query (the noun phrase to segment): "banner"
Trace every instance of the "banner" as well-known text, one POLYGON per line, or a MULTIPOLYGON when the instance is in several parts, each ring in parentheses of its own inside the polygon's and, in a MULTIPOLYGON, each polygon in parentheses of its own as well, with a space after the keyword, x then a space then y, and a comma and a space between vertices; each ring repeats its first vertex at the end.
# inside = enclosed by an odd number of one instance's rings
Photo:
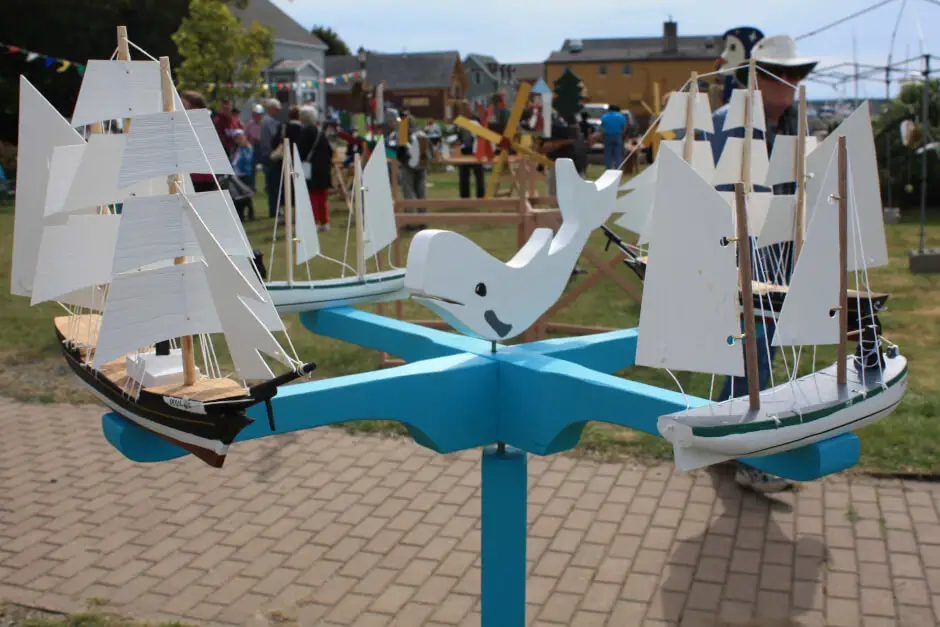
MULTIPOLYGON (((224 86, 241 89, 259 87, 266 92, 289 89, 294 90, 305 88, 310 89, 319 89, 321 81, 317 80, 307 80, 309 81, 291 82, 239 82, 217 83, 213 82, 204 84, 209 94, 218 86, 224 86)), ((365 79, 365 71, 359 71, 326 78, 322 81, 324 85, 343 85, 365 79)))
POLYGON ((64 72, 71 67, 77 71, 79 75, 83 75, 85 70, 85 64, 74 62, 27 50, 21 47, 0 43, 0 48, 2 48, 9 54, 20 54, 26 57, 26 61, 31 63, 40 59, 46 68, 51 68, 58 64, 57 72, 64 72))

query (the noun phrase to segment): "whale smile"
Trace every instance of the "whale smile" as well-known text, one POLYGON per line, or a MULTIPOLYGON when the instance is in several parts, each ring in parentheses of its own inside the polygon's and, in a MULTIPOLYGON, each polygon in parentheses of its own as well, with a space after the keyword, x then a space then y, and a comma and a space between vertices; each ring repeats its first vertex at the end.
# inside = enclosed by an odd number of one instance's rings
POLYGON ((497 315, 494 310, 486 310, 484 313, 484 319, 497 335, 504 338, 512 329, 512 325, 502 322, 497 315))

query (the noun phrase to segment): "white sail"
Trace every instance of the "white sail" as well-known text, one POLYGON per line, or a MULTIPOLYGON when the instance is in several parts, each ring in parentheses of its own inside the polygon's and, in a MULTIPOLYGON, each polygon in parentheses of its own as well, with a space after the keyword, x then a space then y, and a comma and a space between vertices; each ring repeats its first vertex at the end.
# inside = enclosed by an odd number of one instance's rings
POLYGON ((624 213, 614 224, 625 228, 639 236, 638 244, 642 245, 648 241, 649 237, 650 216, 654 201, 656 181, 657 161, 646 168, 639 174, 631 179, 617 191, 629 191, 625 195, 617 199, 617 211, 624 213))
POLYGON ((295 263, 303 263, 317 256, 320 251, 320 246, 317 227, 313 213, 313 209, 302 166, 302 162, 297 145, 293 144, 292 166, 291 170, 294 187, 294 203, 296 235, 295 263))
POLYGON ((206 109, 197 109, 157 113, 136 118, 130 128, 118 178, 118 186, 122 188, 158 176, 166 176, 177 173, 234 174, 231 163, 226 155, 206 109))
POLYGON ((791 195, 771 195, 767 214, 762 227, 759 232, 758 241, 756 245, 759 248, 792 241, 796 238, 796 198, 791 195))
MULTIPOLYGON (((746 127, 746 122, 744 112, 748 91, 747 89, 734 89, 732 92, 723 126, 724 131, 740 127, 746 127)), ((765 114, 761 92, 758 90, 753 90, 753 105, 750 109, 751 119, 754 130, 766 131, 765 114)))
MULTIPOLYGON (((839 343, 839 319, 835 308, 839 306, 840 270, 838 227, 838 203, 829 197, 838 193, 838 165, 834 159, 825 176, 822 187, 822 195, 817 201, 812 220, 791 279, 789 289, 778 319, 773 341, 774 346, 818 345, 835 344, 839 343)), ((853 218, 852 207, 850 203, 848 220, 851 225, 853 218)))
POLYGON ((257 292, 229 258, 196 212, 189 212, 188 216, 206 262, 209 287, 236 370, 244 380, 257 380, 270 378, 274 375, 258 351, 263 351, 287 365, 292 365, 290 358, 253 310, 265 304, 273 310, 274 306, 266 292, 257 292), (253 301, 250 308, 247 301, 253 301))
POLYGON ((101 311, 104 305, 107 294, 106 286, 98 285, 80 289, 60 296, 56 298, 56 302, 71 306, 97 311, 101 311))
MULTIPOLYGON (((728 137, 720 155, 714 176, 711 182, 715 185, 735 184, 742 181, 742 167, 745 138, 728 137)), ((759 184, 766 179, 769 163, 766 143, 761 139, 752 139, 750 154, 750 174, 752 184, 759 184)))
POLYGON ((34 279, 43 225, 43 217, 52 158, 55 148, 60 146, 84 144, 84 140, 24 76, 20 76, 20 87, 18 147, 13 250, 11 273, 11 295, 30 296, 34 279))
MULTIPOLYGON (((874 140, 869 113, 869 105, 866 101, 861 105, 832 132, 807 158, 806 172, 811 176, 806 183, 807 207, 818 207, 823 177, 830 163, 835 163, 838 137, 845 136, 848 159, 850 205, 854 206, 861 233, 861 248, 857 240, 850 237, 847 255, 848 271, 888 265, 888 256, 882 209, 878 168, 874 140)), ((807 224, 813 219, 813 213, 807 213, 807 224)), ((854 222, 850 220, 850 227, 854 228, 854 222)))
MULTIPOLYGON (((748 219, 748 233, 750 237, 758 237, 762 230, 771 206, 774 196, 772 192, 768 191, 752 191, 746 196, 748 219)), ((717 193, 725 200, 729 207, 734 220, 734 213, 735 193, 731 191, 722 191, 717 193)))
MULTIPOLYGON (((263 303, 252 299, 243 299, 243 301, 269 331, 280 331, 287 333, 283 323, 276 309, 267 302, 263 303)), ((271 300, 253 263, 251 258, 244 256, 229 256, 232 261, 254 290, 260 294, 265 294, 267 300, 271 300)))
POLYGON ((364 188, 364 257, 368 258, 376 254, 394 241, 398 235, 388 166, 386 160, 384 138, 380 138, 371 155, 362 173, 362 184, 364 188))
MULTIPOLYGON (((695 171, 707 181, 713 181, 715 170, 715 166, 713 150, 709 141, 701 140, 695 140, 692 144, 692 154, 689 162, 695 171)), ((683 158, 685 145, 685 140, 664 140, 660 142, 661 147, 671 150, 676 154, 683 158)))
POLYGON ((80 289, 108 283, 112 275, 112 263, 121 217, 117 215, 73 215, 62 225, 46 226, 42 234, 31 300, 32 305, 53 300, 80 289))
POLYGON ((736 247, 723 239, 734 236, 732 217, 727 204, 690 166, 670 151, 661 151, 658 157, 659 171, 655 194, 656 206, 652 213, 654 238, 650 244, 640 317, 636 364, 651 367, 740 376, 744 374, 743 353, 740 343, 727 341, 740 333, 736 247), (694 303, 694 312, 690 313, 690 303, 694 303))
MULTIPOLYGON (((44 213, 46 217, 59 213, 67 200, 70 188, 80 164, 82 156, 88 145, 84 144, 59 146, 54 149, 50 166, 48 184, 45 198, 44 213)), ((87 208, 93 205, 87 205, 79 208, 87 208)))
MULTIPOLYGON (((197 239, 185 214, 191 210, 177 194, 132 198, 124 202, 117 246, 114 250, 114 273, 120 273, 177 257, 200 257, 202 253, 197 239)), ((230 198, 227 192, 212 191, 195 194, 189 201, 209 227, 227 254, 232 255, 251 256, 251 251, 245 240, 240 226, 228 205, 230 198)))
POLYGON ((46 216, 59 212, 67 213, 87 208, 118 203, 133 197, 167 193, 166 176, 145 180, 126 186, 119 186, 118 178, 124 156, 127 136, 123 134, 93 134, 83 148, 80 161, 76 171, 71 179, 64 202, 57 204, 47 203, 46 216))
MULTIPOLYGON (((687 121, 687 109, 691 94, 687 92, 672 92, 668 99, 658 126, 659 131, 680 130, 685 130, 687 121)), ((707 92, 698 92, 696 96, 693 114, 693 127, 711 134, 715 133, 712 118, 711 109, 707 92)))
POLYGON ((102 317, 93 363, 96 367, 146 346, 173 338, 202 333, 217 333, 223 330, 213 302, 204 262, 198 261, 117 275, 112 279, 102 317))
POLYGON ((159 61, 88 60, 73 114, 72 125, 76 127, 107 120, 130 118, 162 111, 161 81, 159 61))
MULTIPOLYGON (((780 184, 796 182, 796 161, 797 137, 790 135, 778 135, 774 141, 773 149, 770 156, 767 174, 763 184, 769 187, 780 184)), ((804 158, 811 153, 816 146, 816 138, 812 136, 806 136, 804 144, 804 158)))

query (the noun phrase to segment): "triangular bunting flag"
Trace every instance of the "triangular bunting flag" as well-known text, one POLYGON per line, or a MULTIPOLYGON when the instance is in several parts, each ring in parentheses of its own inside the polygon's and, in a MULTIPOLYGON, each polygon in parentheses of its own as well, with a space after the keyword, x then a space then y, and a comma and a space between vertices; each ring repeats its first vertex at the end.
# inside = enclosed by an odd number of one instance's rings
POLYGON ((33 61, 40 56, 38 53, 32 52, 28 52, 27 55, 27 62, 31 62, 33 61))
POLYGON ((67 70, 71 65, 71 61, 66 60, 62 60, 61 63, 61 67, 56 71, 62 73, 63 72, 67 70))

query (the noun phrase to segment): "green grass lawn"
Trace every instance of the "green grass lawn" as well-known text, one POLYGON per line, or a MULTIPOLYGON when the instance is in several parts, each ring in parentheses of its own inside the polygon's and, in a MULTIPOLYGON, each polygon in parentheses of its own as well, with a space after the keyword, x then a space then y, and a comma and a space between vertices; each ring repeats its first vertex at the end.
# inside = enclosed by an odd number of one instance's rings
MULTIPOLYGON (((902 406, 888 418, 859 432, 862 442, 861 469, 879 472, 940 473, 940 341, 940 276, 912 275, 908 270, 907 253, 917 245, 918 225, 913 221, 887 226, 891 265, 869 272, 873 289, 892 294, 882 318, 886 336, 900 346, 910 363, 910 385, 902 406)), ((0 394, 37 401, 88 402, 91 396, 76 385, 59 356, 50 318, 62 310, 56 304, 45 304, 31 308, 27 299, 10 296, 8 291, 13 230, 13 206, 0 203, 0 323, 0 394)), ((377 352, 306 332, 296 315, 285 316, 286 327, 301 358, 317 362, 316 376, 329 377, 374 370, 378 364, 377 352)), ((610 280, 601 280, 553 320, 625 329, 637 325, 639 306, 610 280)), ((605 457, 627 454, 643 459, 670 459, 672 450, 658 438, 604 424, 591 423, 586 430, 577 451, 605 457)), ((285 278, 285 254, 282 244, 283 230, 279 230, 275 257, 271 257, 273 221, 267 218, 267 199, 260 193, 255 200, 256 221, 246 223, 246 231, 254 247, 264 252, 266 265, 273 268, 274 278, 285 278)), ((518 249, 515 227, 459 227, 453 227, 504 261, 518 249)), ((331 200, 332 231, 320 234, 323 254, 343 260, 347 239, 347 212, 341 201, 331 200)), ((429 198, 457 198, 457 172, 441 172, 430 175, 429 198)), ((617 374, 670 389, 677 387, 665 371, 634 367, 617 374)), ((711 377, 676 372, 685 392, 708 398, 711 377)), ((340 267, 318 258, 309 264, 310 275, 315 278, 339 277, 340 267)), ((414 302, 404 303, 405 318, 434 318, 433 314, 414 302)), ((373 421, 348 426, 359 430, 401 432, 396 426, 373 421)), ((940 228, 935 218, 928 228, 928 245, 940 246, 940 228)), ((589 247, 601 252, 606 241, 600 230, 593 235, 589 247)), ((820 349, 816 362, 829 363, 834 357, 834 350, 820 349)), ((406 257, 410 234, 402 232, 402 265, 406 257)), ((776 377, 786 377, 782 359, 776 358, 776 377)), ((353 238, 350 232, 347 263, 353 264, 353 238)), ((295 278, 306 278, 307 270, 301 265, 295 269, 295 278)), ((808 371, 812 362, 804 356, 801 371, 808 371)), ((639 285, 627 268, 617 270, 639 285)), ((588 175, 596 177, 602 169, 594 165, 588 175)), ((383 253, 382 267, 387 269, 388 257, 383 253)), ((571 282, 572 287, 587 275, 580 275, 571 282)), ((387 305, 386 314, 393 315, 392 305, 387 305)), ((722 382, 715 380, 716 395, 722 382)), ((583 267, 591 270, 591 264, 584 260, 583 267)))

